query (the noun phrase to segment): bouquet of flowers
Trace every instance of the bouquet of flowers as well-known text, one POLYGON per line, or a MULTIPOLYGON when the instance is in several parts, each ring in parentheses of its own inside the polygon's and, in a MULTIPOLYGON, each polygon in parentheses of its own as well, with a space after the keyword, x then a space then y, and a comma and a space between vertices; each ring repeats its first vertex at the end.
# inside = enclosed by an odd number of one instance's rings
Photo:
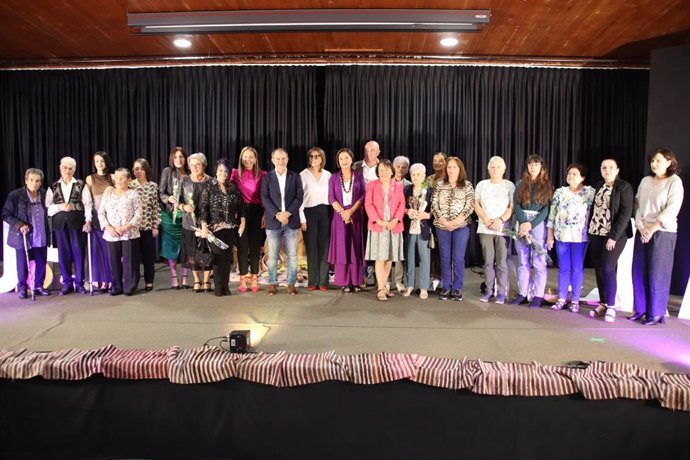
POLYGON ((546 250, 534 240, 533 236, 529 233, 523 237, 516 232, 508 228, 504 227, 502 230, 503 234, 517 241, 519 239, 523 239, 526 244, 539 255, 543 257, 548 265, 553 265, 553 261, 546 250))
MULTIPOLYGON (((213 244, 219 248, 219 249, 224 250, 228 249, 230 247, 224 242, 216 237, 209 231, 206 238, 209 243, 213 244)), ((194 230, 197 237, 199 237, 201 233, 201 229, 195 226, 191 228, 194 230)))
MULTIPOLYGON (((195 207, 193 198, 194 192, 194 191, 192 186, 184 187, 184 188, 184 190, 185 202, 193 208, 195 207)), ((196 222, 194 213, 192 212, 190 215, 191 220, 194 226, 196 227, 196 222)))
MULTIPOLYGON (((426 188, 423 188, 421 198, 411 197, 410 200, 410 208, 416 210, 418 213, 425 212, 428 204, 425 198, 426 196, 426 188)), ((410 224, 410 229, 411 233, 420 233, 421 219, 417 218, 415 219, 411 219, 410 224)))
MULTIPOLYGON (((179 202, 180 182, 178 178, 173 178, 173 185, 172 196, 174 196, 177 201, 175 203, 179 202)), ((176 222, 177 208, 176 206, 174 213, 173 211, 173 219, 172 221, 174 225, 176 222)))

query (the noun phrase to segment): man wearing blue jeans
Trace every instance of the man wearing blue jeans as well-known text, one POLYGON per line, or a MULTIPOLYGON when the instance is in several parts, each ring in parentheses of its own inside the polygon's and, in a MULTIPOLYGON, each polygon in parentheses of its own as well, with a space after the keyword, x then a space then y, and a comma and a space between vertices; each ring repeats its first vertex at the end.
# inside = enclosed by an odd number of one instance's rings
POLYGON ((292 295, 298 294, 295 285, 297 273, 297 250, 300 227, 299 209, 303 200, 303 191, 301 179, 298 174, 287 169, 289 157, 287 151, 282 148, 276 148, 270 156, 275 169, 264 177, 261 184, 261 197, 265 215, 266 233, 268 245, 268 267, 269 285, 267 295, 275 295, 277 291, 277 265, 281 244, 284 244, 287 257, 287 275, 288 293, 292 295))

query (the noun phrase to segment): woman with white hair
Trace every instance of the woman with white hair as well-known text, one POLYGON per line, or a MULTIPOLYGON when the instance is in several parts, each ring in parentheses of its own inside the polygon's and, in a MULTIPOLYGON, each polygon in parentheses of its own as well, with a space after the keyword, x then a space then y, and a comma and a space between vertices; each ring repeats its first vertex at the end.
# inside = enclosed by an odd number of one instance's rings
POLYGON ((59 264, 62 281, 62 289, 59 295, 64 295, 74 292, 83 294, 87 292, 83 286, 84 278, 84 239, 82 233, 91 231, 92 211, 92 199, 91 194, 84 181, 75 179, 76 159, 69 157, 63 157, 60 161, 60 179, 52 184, 46 192, 45 204, 48 210, 48 216, 52 218, 52 227, 57 243, 59 264), (72 273, 72 265, 74 265, 74 277, 72 273))
POLYGON ((9 225, 6 244, 16 250, 16 264, 18 283, 16 288, 20 299, 27 299, 27 287, 35 294, 47 297, 51 293, 43 288, 46 272, 47 250, 49 235, 49 229, 47 217, 47 211, 44 206, 45 191, 42 187, 44 175, 40 169, 30 168, 25 171, 25 186, 10 192, 5 202, 2 212, 2 219, 9 225), (27 262, 30 256, 35 262, 34 278, 32 286, 28 286, 29 267, 27 262))
POLYGON ((513 211, 513 197, 515 186, 511 181, 504 179, 506 168, 505 161, 499 156, 494 156, 489 160, 487 168, 490 178, 479 182, 475 190, 475 211, 479 219, 477 231, 482 249, 484 261, 485 280, 487 287, 487 291, 479 300, 487 303, 494 295, 494 285, 496 284, 496 294, 494 302, 498 304, 504 304, 508 291, 507 245, 505 237, 502 232, 511 216, 513 211))
POLYGON ((431 231, 431 226, 430 222, 431 214, 432 189, 425 180, 426 168, 422 163, 415 163, 410 168, 411 184, 405 187, 406 216, 407 238, 406 278, 407 288, 403 295, 408 298, 414 290, 415 284, 415 263, 419 262, 419 279, 420 299, 428 299, 430 268, 430 250, 429 243, 431 231))
MULTIPOLYGON (((393 180, 399 184, 404 189, 412 183, 406 178, 410 165, 410 161, 408 157, 403 155, 398 155, 393 160, 394 176, 393 180)), ((401 261, 397 261, 392 266, 390 278, 395 284, 397 291, 402 295, 405 291, 405 286, 404 279, 406 262, 401 261)))
POLYGON ((129 188, 131 176, 130 171, 125 168, 119 168, 113 173, 115 187, 109 187, 104 191, 98 214, 98 220, 104 232, 104 238, 107 243, 112 285, 110 295, 115 296, 123 293, 127 296, 131 296, 136 291, 139 262, 139 247, 140 233, 139 226, 141 222, 142 214, 141 200, 137 191, 129 188))
POLYGON ((189 156, 187 160, 191 173, 183 178, 181 187, 182 193, 178 207, 184 214, 182 219, 183 233, 182 239, 187 255, 188 268, 192 270, 194 281, 193 291, 196 293, 213 291, 210 280, 211 263, 206 264, 197 258, 197 252, 211 252, 206 240, 200 241, 195 232, 201 229, 200 210, 200 202, 203 191, 210 184, 211 177, 204 172, 208 160, 203 153, 196 153, 189 156), (201 275, 203 270, 203 286, 201 275))

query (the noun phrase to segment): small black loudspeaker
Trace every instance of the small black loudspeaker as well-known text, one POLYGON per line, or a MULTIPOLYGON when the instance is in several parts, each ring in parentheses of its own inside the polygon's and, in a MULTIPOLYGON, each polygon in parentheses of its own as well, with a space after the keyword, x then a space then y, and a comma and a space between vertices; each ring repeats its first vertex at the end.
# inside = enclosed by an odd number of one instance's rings
POLYGON ((230 351, 234 353, 246 353, 250 346, 250 330, 236 330, 230 332, 228 336, 228 340, 230 345, 230 351))

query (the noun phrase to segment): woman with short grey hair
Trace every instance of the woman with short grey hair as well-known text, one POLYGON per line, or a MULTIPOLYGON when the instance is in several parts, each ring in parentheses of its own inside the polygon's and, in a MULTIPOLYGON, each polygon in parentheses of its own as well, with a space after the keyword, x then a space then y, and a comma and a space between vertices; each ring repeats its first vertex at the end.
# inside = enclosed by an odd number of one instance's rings
POLYGON ((429 243, 431 232, 430 220, 431 214, 432 189, 425 180, 426 168, 422 163, 415 163, 410 168, 410 176, 413 182, 404 189, 406 208, 406 238, 407 242, 406 273, 406 282, 407 288, 403 294, 406 298, 414 291, 415 283, 415 262, 419 262, 419 285, 421 299, 428 299, 428 294, 430 271, 430 248, 429 243))
POLYGON ((477 230, 482 250, 484 262, 485 279, 488 290, 479 300, 487 303, 494 295, 494 284, 496 284, 496 289, 494 302, 498 304, 505 303, 508 287, 507 246, 503 231, 513 212, 513 197, 515 186, 511 181, 504 179, 506 168, 505 162, 500 156, 495 156, 489 159, 487 168, 490 178, 479 182, 475 190, 475 211, 478 217, 478 226, 477 230))
POLYGON ((187 163, 191 171, 189 175, 185 176, 181 185, 182 194, 178 208, 184 212, 182 220, 183 232, 182 241, 186 251, 188 267, 192 270, 194 279, 193 291, 196 293, 213 291, 210 280, 211 264, 206 265, 201 263, 196 256, 198 251, 211 252, 205 241, 200 242, 196 234, 197 229, 201 229, 200 210, 200 202, 202 193, 210 183, 211 177, 204 172, 208 161, 203 153, 196 153, 188 156, 187 163), (203 282, 201 276, 203 270, 203 282))

